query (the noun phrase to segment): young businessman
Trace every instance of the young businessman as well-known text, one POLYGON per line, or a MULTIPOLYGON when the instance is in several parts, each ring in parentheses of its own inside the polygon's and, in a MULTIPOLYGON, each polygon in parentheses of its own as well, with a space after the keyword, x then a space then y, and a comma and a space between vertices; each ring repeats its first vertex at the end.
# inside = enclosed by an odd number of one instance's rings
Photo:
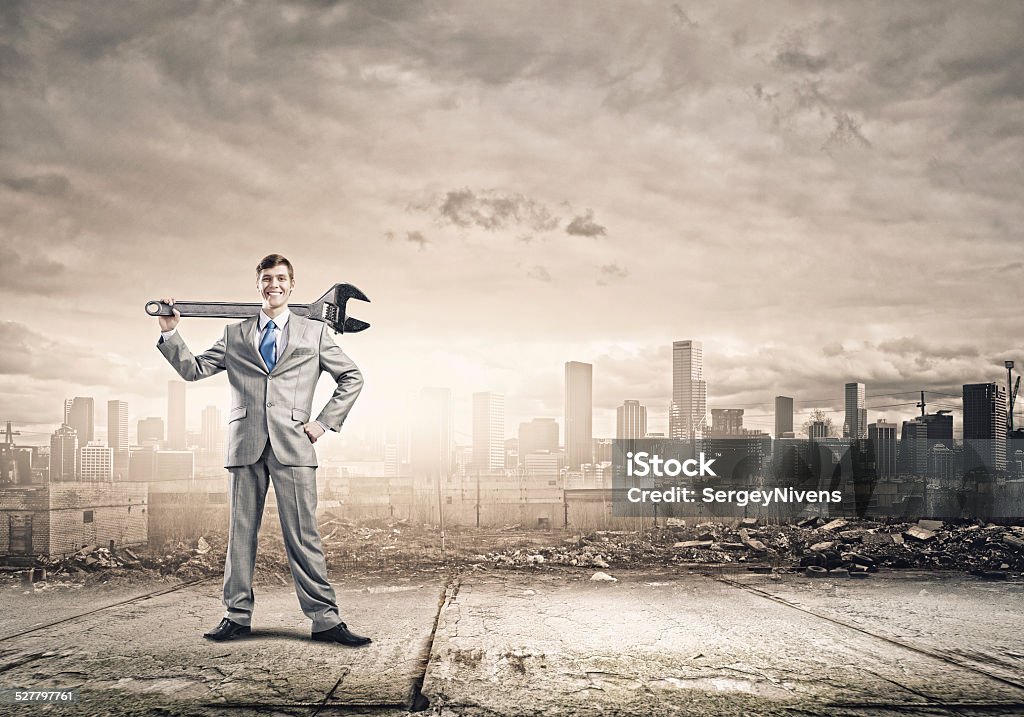
POLYGON ((219 625, 203 636, 215 640, 225 640, 249 634, 255 597, 252 588, 258 536, 269 481, 273 481, 284 541, 301 609, 312 621, 312 639, 354 646, 368 644, 371 639, 353 634, 340 618, 334 591, 327 579, 326 563, 315 517, 317 459, 313 444, 327 430, 339 430, 364 384, 359 370, 332 339, 325 324, 290 313, 287 304, 295 284, 292 265, 285 257, 272 253, 257 264, 257 287, 263 305, 259 316, 226 327, 222 338, 204 353, 194 357, 176 330, 181 314, 159 318, 161 333, 158 349, 185 381, 195 381, 226 370, 231 390, 226 467, 230 470, 230 530, 225 566, 223 601, 227 612, 219 625), (315 420, 310 420, 314 390, 321 372, 326 372, 338 383, 333 395, 315 420))

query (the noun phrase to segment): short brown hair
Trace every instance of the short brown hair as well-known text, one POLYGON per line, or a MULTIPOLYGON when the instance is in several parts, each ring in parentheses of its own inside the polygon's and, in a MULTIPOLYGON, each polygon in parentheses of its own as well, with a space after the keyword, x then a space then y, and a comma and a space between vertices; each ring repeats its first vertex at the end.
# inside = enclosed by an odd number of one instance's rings
POLYGON ((287 258, 279 254, 271 254, 264 257, 259 263, 256 268, 257 275, 267 269, 271 269, 276 266, 283 265, 287 267, 290 280, 294 281, 294 274, 292 265, 287 258))

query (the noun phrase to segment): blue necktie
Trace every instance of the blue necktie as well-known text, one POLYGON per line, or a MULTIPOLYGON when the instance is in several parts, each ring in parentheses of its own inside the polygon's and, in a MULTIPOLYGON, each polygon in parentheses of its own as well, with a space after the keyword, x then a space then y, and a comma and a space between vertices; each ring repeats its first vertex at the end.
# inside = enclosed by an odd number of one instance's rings
POLYGON ((272 371, 276 363, 276 341, 274 335, 276 327, 272 320, 267 323, 265 328, 265 332, 259 347, 259 351, 265 362, 269 371, 272 371))

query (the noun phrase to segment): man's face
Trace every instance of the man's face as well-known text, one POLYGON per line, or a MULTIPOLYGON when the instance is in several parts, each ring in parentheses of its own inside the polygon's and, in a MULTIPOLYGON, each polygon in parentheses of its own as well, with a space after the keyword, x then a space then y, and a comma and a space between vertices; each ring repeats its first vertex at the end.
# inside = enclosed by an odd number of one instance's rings
POLYGON ((291 293, 294 287, 294 282, 289 276, 288 266, 278 265, 272 268, 262 270, 258 278, 258 288, 262 301, 264 309, 278 308, 287 304, 291 293))

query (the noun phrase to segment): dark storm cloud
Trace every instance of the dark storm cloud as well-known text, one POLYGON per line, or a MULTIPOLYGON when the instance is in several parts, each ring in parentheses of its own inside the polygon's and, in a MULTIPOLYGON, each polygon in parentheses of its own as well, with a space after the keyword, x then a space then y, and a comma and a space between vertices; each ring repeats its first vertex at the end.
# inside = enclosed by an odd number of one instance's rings
POLYGON ((571 235, 592 237, 603 236, 606 234, 606 228, 594 221, 594 213, 592 209, 587 209, 584 214, 574 217, 566 228, 566 232, 571 235))
POLYGON ((72 184, 65 175, 51 173, 32 176, 18 177, 7 177, 0 180, 0 184, 16 192, 25 192, 45 196, 65 196, 71 192, 72 184))
POLYGON ((417 205, 411 208, 431 212, 440 224, 465 228, 477 228, 493 231, 509 228, 525 228, 537 232, 550 231, 558 227, 559 221, 543 203, 519 193, 509 193, 494 189, 476 191, 467 188, 444 193, 428 202, 417 205))
POLYGON ((59 261, 49 257, 36 254, 26 256, 23 251, 16 250, 3 240, 0 244, 3 248, 4 264, 4 291, 16 291, 26 295, 49 296, 58 296, 67 293, 69 284, 74 283, 70 268, 59 261))

